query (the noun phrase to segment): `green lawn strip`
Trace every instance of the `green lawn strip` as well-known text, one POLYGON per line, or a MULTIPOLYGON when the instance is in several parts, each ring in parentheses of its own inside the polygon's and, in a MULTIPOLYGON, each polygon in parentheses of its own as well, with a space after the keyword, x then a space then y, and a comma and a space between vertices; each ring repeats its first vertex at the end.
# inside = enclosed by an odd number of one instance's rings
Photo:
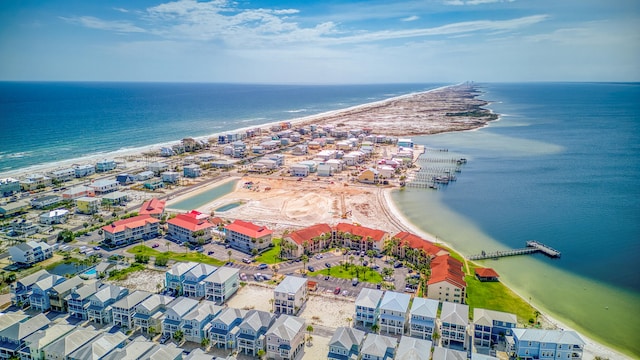
POLYGON ((127 250, 127 252, 136 255, 146 255, 150 257, 166 257, 171 260, 183 262, 195 262, 208 264, 216 266, 222 266, 226 262, 216 259, 212 258, 199 252, 192 252, 180 253, 168 251, 169 252, 161 252, 153 249, 147 246, 139 245, 127 250))
MULTIPOLYGON (((356 274, 354 266, 350 266, 346 270, 344 266, 335 266, 331 268, 327 268, 313 272, 309 272, 307 276, 314 276, 320 274, 324 275, 328 275, 335 278, 352 279, 356 277, 356 274)), ((383 279, 381 274, 367 267, 363 267, 359 267, 359 280, 368 282, 373 283, 381 283, 383 279), (367 269, 364 276, 362 270, 363 268, 367 269)))
POLYGON ((280 245, 281 239, 274 239, 273 242, 274 246, 268 250, 256 257, 256 262, 258 263, 275 264, 284 261, 284 259, 281 259, 279 256, 281 249, 280 245))
POLYGON ((146 266, 144 264, 134 263, 129 267, 119 270, 114 270, 110 272, 109 273, 109 280, 117 281, 126 279, 128 275, 128 274, 146 269, 146 266))

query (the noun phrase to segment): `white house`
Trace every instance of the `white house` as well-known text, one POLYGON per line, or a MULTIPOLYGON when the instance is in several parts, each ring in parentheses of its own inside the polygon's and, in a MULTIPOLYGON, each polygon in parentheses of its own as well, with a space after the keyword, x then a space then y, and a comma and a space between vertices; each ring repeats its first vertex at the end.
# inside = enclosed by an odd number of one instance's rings
POLYGON ((466 350, 467 348, 467 332, 469 324, 469 309, 468 305, 449 302, 443 302, 440 317, 440 328, 441 342, 442 346, 449 347, 453 346, 461 347, 466 350))
POLYGON ((57 209, 41 214, 39 218, 40 223, 49 225, 54 224, 60 224, 65 222, 69 214, 69 211, 65 209, 57 209))
POLYGON ((401 335, 404 334, 406 321, 407 321, 407 313, 409 309, 410 295, 391 291, 386 291, 386 292, 380 304, 380 331, 389 334, 401 335))
POLYGON ((380 303, 383 296, 384 292, 380 290, 368 288, 364 287, 360 292, 355 302, 355 311, 354 322, 359 323, 366 327, 377 323, 380 310, 380 303))
POLYGON ((53 256, 53 248, 44 242, 28 241, 30 242, 20 243, 9 248, 9 253, 13 262, 18 263, 32 265, 53 256))
POLYGON ((274 289, 274 312, 279 314, 296 315, 301 309, 306 302, 308 296, 307 291, 307 279, 293 276, 286 276, 280 284, 274 289))

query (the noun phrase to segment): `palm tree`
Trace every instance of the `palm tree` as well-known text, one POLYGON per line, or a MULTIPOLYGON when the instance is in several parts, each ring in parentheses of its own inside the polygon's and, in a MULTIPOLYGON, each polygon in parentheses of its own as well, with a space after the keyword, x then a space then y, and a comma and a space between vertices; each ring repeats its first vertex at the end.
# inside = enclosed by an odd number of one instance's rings
POLYGON ((312 325, 308 325, 306 328, 306 330, 308 333, 308 341, 310 344, 312 337, 311 338, 311 333, 312 333, 314 329, 312 325))
POLYGON ((227 253, 228 257, 228 262, 231 262, 232 251, 230 250, 229 249, 227 253))
POLYGON ((210 342, 209 338, 205 337, 204 337, 201 342, 201 347, 206 350, 208 347, 210 343, 210 342))
POLYGON ((433 335, 432 333, 432 338, 434 345, 438 344, 438 340, 440 339, 440 334, 436 331, 434 329, 433 335))
POLYGON ((377 333, 380 327, 379 326, 377 323, 374 323, 371 327, 371 329, 374 334, 377 333))
POLYGON ((303 273, 305 273, 306 263, 308 263, 309 259, 307 255, 302 255, 301 260, 303 264, 302 274, 303 273))
POLYGON ((173 337, 176 341, 176 342, 180 343, 182 340, 184 336, 184 333, 180 330, 176 330, 178 331, 174 332, 173 337))
POLYGON ((262 359, 263 358, 265 354, 265 350, 264 349, 260 349, 258 350, 256 355, 257 355, 259 359, 262 359))

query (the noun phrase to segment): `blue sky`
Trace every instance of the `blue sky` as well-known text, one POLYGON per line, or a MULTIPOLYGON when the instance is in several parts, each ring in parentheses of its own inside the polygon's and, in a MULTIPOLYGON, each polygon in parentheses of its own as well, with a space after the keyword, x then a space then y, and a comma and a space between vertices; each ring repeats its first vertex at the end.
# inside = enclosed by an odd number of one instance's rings
POLYGON ((23 0, 5 0, 0 3, 0 80, 142 81, 229 82, 260 83, 383 83, 479 81, 488 82, 519 81, 640 81, 640 0, 486 0, 346 1, 334 0, 312 1, 222 0, 206 1, 184 0, 175 1, 23 0))

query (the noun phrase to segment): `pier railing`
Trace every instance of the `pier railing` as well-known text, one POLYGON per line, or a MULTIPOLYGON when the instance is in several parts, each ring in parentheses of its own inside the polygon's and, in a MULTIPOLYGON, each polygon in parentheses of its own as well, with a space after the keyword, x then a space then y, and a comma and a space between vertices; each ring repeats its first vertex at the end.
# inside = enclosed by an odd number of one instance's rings
POLYGON ((550 247, 542 243, 535 241, 527 241, 525 248, 501 251, 486 252, 484 251, 480 254, 472 255, 467 257, 468 260, 472 260, 495 259, 502 257, 530 254, 540 252, 548 256, 553 258, 557 258, 561 257, 561 252, 550 247))

